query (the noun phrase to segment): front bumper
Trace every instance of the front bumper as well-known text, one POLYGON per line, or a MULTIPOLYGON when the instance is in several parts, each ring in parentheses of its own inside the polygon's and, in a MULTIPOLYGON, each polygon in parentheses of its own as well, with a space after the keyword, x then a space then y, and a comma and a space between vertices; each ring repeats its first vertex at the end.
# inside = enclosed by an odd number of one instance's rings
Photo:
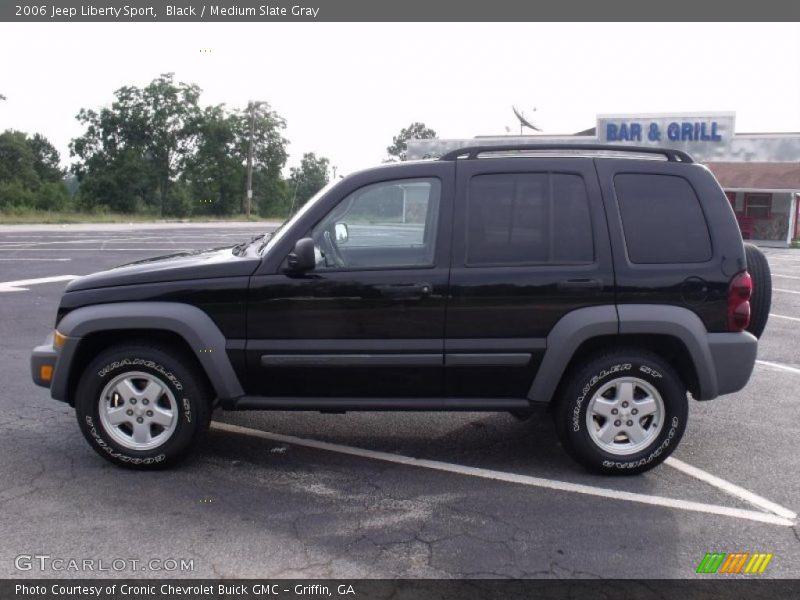
POLYGON ((708 345, 716 372, 717 394, 720 395, 734 393, 744 388, 748 381, 754 368, 756 359, 758 342, 756 338, 748 332, 738 333, 716 333, 708 334, 708 345))
POLYGON ((43 344, 34 348, 30 359, 31 373, 33 381, 36 385, 47 388, 51 387, 53 377, 58 356, 58 352, 53 345, 54 337, 52 332, 47 338, 43 344))

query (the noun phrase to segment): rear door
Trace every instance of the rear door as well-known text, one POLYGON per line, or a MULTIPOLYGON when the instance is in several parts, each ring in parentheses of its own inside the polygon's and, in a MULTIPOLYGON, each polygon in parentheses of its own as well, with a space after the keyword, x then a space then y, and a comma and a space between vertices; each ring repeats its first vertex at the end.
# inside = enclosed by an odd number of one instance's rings
POLYGON ((614 303, 614 278, 604 210, 593 161, 585 158, 517 158, 466 159, 457 162, 453 252, 445 331, 446 392, 450 398, 525 398, 546 349, 547 335, 560 318, 577 308, 614 303))

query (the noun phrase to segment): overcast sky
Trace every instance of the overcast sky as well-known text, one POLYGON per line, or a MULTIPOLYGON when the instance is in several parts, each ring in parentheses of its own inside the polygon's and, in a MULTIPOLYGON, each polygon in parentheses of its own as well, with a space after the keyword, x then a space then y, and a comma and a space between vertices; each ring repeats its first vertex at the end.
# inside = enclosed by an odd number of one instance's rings
POLYGON ((314 151, 330 158, 342 174, 381 162, 393 135, 412 121, 422 120, 442 137, 469 137, 519 131, 510 106, 515 103, 547 134, 571 133, 594 126, 596 114, 704 111, 735 111, 738 132, 800 131, 800 24, 341 24, 224 24, 220 23, 170 24, 4 23, 0 27, 0 91, 8 100, 0 103, 0 128, 44 133, 62 153, 62 161, 69 163, 68 142, 83 131, 74 118, 80 108, 109 105, 114 90, 127 84, 144 85, 161 73, 174 72, 179 80, 196 83, 204 90, 201 103, 243 107, 249 99, 267 100, 288 122, 290 165, 298 163, 303 152, 314 151))

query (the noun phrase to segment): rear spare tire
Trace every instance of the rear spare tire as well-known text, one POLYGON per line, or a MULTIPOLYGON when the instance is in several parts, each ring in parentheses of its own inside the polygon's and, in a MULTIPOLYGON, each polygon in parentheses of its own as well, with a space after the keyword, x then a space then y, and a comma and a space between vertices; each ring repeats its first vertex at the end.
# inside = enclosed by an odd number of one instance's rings
POLYGON ((750 321, 747 330, 758 338, 762 335, 767 323, 771 306, 772 288, 771 271, 766 257, 755 245, 747 243, 745 249, 747 268, 752 280, 753 288, 750 301, 751 311, 750 321))

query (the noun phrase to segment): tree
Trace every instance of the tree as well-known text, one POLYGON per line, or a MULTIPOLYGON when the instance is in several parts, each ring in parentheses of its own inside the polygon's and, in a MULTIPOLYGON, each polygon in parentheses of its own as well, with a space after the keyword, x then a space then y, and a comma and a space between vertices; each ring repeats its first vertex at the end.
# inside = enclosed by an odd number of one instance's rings
POLYGON ((63 179, 64 172, 60 167, 60 156, 53 146, 43 135, 35 134, 32 138, 20 131, 7 130, 0 135, 0 210, 33 208, 47 210, 61 210, 69 203, 69 195, 63 179))
POLYGON ((7 130, 0 135, 0 181, 5 182, 17 181, 27 189, 36 189, 39 184, 39 177, 34 167, 34 154, 26 134, 22 132, 11 130, 7 130))
POLYGON ((65 171, 60 165, 60 155, 54 146, 45 137, 37 132, 28 142, 33 153, 33 167, 42 181, 51 182, 59 182, 63 180, 65 175, 65 171))
POLYGON ((393 143, 387 148, 387 152, 390 156, 387 162, 405 161, 407 156, 407 144, 409 140, 426 139, 433 139, 437 138, 437 134, 434 130, 429 128, 423 122, 415 122, 407 127, 402 129, 398 135, 393 137, 393 143))
POLYGON ((146 206, 157 207, 162 213, 170 185, 182 171, 186 158, 194 152, 196 124, 201 112, 198 103, 201 90, 197 85, 174 81, 174 74, 168 73, 158 77, 145 87, 127 86, 117 90, 111 107, 98 110, 81 109, 76 118, 86 127, 86 132, 70 144, 71 154, 79 159, 73 170, 82 182, 87 181, 82 193, 94 195, 90 200, 109 205, 116 204, 132 209, 134 205, 131 200, 135 198, 146 206), (120 201, 106 195, 113 190, 126 198, 120 201), (92 178, 101 180, 93 183, 92 178))
POLYGON ((329 159, 322 157, 317 157, 314 152, 304 154, 299 167, 292 167, 290 170, 289 187, 291 191, 292 204, 295 210, 301 206, 328 183, 329 179, 328 175, 329 159))
MULTIPOLYGON (((71 153, 79 159, 73 170, 80 180, 79 198, 84 207, 107 206, 114 210, 129 212, 147 209, 178 216, 194 213, 224 215, 240 210, 245 188, 245 165, 250 138, 249 112, 242 110, 230 110, 223 105, 200 107, 200 87, 193 84, 176 83, 172 74, 164 74, 144 87, 126 86, 116 91, 110 108, 96 110, 82 109, 76 118, 86 127, 84 134, 71 142, 71 153)), ((254 189, 258 202, 267 202, 260 196, 280 187, 281 173, 287 159, 286 140, 281 136, 286 122, 263 102, 256 108, 254 134, 254 189)))

